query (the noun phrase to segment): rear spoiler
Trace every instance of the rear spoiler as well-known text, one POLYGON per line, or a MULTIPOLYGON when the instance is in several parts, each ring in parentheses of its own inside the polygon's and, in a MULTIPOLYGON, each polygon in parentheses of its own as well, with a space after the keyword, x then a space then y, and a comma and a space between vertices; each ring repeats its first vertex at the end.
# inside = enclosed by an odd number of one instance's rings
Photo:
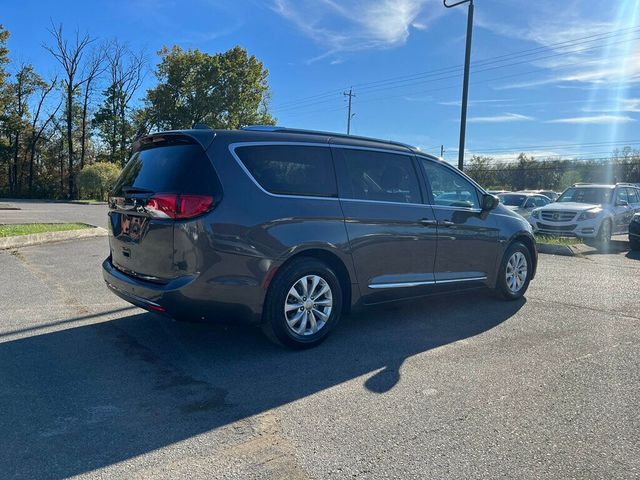
POLYGON ((145 136, 135 141, 132 145, 132 153, 157 146, 183 144, 198 144, 206 151, 211 145, 216 135, 215 131, 202 129, 194 129, 192 130, 187 130, 160 132, 145 136))

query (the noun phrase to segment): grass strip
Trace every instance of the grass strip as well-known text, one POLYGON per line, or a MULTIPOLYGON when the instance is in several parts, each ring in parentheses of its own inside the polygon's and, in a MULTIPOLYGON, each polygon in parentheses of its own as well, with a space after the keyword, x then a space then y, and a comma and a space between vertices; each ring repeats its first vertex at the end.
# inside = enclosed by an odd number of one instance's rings
POLYGON ((0 238, 7 237, 33 234, 42 233, 64 231, 76 230, 92 228, 90 225, 79 223, 33 223, 29 224, 8 224, 0 225, 0 238))

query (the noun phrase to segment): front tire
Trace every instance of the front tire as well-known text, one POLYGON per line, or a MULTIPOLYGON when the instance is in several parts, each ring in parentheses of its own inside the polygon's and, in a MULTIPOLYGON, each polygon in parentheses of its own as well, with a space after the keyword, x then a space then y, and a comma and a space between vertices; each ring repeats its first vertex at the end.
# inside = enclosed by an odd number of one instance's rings
POLYGON ((321 343, 340 320, 342 308, 342 293, 339 280, 331 268, 321 261, 311 258, 298 258, 285 265, 276 275, 268 291, 263 312, 263 331, 274 342, 293 349, 311 348, 321 343))
POLYGON ((629 236, 630 249, 634 251, 636 251, 640 250, 640 239, 629 236))
POLYGON ((496 293, 502 298, 508 300, 516 300, 520 298, 524 295, 528 288, 533 270, 533 266, 529 249, 523 244, 519 242, 515 242, 509 246, 504 255, 501 263, 496 286, 496 293))

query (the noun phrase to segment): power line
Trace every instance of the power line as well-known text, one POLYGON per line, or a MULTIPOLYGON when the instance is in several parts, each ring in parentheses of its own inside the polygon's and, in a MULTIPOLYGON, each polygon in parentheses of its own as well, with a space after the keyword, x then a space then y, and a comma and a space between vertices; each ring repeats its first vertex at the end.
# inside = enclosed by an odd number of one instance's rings
MULTIPOLYGON (((426 93, 454 88, 459 88, 460 84, 455 84, 427 90, 405 92, 392 96, 376 97, 372 98, 364 96, 364 101, 375 101, 388 98, 395 98, 404 96, 409 94, 426 93)), ((380 87, 367 91, 364 95, 373 92, 393 88, 397 89, 420 84, 426 84, 451 79, 455 79, 459 78, 459 74, 455 74, 429 80, 411 83, 400 86, 392 87, 380 87)), ((537 69, 489 79, 477 80, 469 83, 474 85, 485 83, 495 80, 499 80, 536 73, 549 70, 548 68, 539 68, 537 69)), ((275 112, 286 113, 302 108, 319 104, 326 104, 326 100, 319 100, 306 105, 292 106, 278 109, 274 109, 275 112)), ((489 67, 475 71, 476 74, 522 64, 530 63, 530 60, 515 62, 508 64, 500 65, 489 67)), ((604 47, 598 46, 576 51, 566 52, 536 59, 535 60, 544 59, 566 54, 581 53, 585 51, 604 47)), ((571 63, 556 67, 556 69, 562 69, 578 65, 583 65, 590 63, 597 62, 597 59, 589 62, 581 61, 571 63)), ((640 39, 640 37, 636 37, 616 43, 626 43, 640 39)), ((628 56, 623 54, 615 56, 609 56, 608 60, 628 56)))
MULTIPOLYGON (((476 68, 480 66, 484 66, 505 61, 505 59, 516 56, 520 57, 535 55, 558 47, 565 48, 588 43, 597 42, 620 35, 632 32, 640 31, 640 27, 631 27, 572 39, 567 41, 554 43, 546 46, 509 53, 479 61, 472 63, 472 67, 476 68)), ((429 71, 400 76, 369 82, 354 85, 360 89, 370 89, 374 86, 403 82, 420 77, 425 77, 450 73, 460 69, 462 65, 457 65, 429 71)), ((313 95, 283 102, 276 107, 275 110, 281 110, 287 105, 299 105, 299 104, 325 97, 329 97, 341 92, 343 89, 336 89, 313 95)), ((593 49, 599 48, 603 48, 602 44, 597 46, 568 52, 561 52, 548 56, 530 59, 526 61, 516 63, 527 63, 535 60, 539 60, 567 54, 580 53, 593 49)), ((617 43, 623 43, 637 39, 637 38, 625 40, 617 43)), ((514 64, 507 64, 503 66, 511 66, 514 64)))

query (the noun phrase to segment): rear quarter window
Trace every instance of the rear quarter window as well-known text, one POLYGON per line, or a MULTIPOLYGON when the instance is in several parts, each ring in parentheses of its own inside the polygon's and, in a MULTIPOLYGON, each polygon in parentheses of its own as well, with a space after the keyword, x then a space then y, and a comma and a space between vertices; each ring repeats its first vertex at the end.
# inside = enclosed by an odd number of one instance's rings
POLYGON ((337 196, 336 178, 330 149, 326 147, 298 146, 294 145, 257 145, 237 147, 235 153, 249 173, 262 188, 270 193, 277 194, 330 197, 337 196))

